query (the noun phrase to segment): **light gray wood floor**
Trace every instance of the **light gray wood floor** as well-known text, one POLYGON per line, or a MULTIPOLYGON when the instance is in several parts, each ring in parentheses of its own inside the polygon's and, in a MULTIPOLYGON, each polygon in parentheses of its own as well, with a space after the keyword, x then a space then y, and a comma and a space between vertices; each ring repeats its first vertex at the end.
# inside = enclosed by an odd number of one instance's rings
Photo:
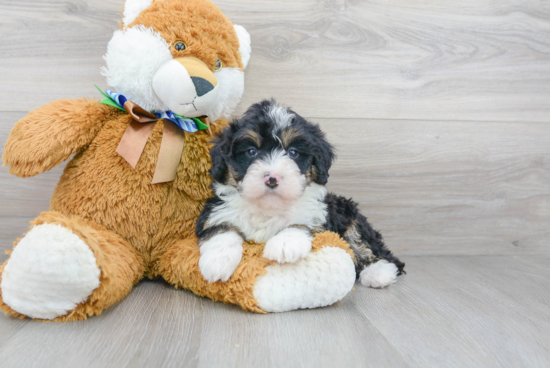
MULTIPOLYGON (((341 302, 329 308, 268 315, 248 314, 235 307, 211 302, 158 281, 141 282, 127 298, 101 315, 82 322, 62 324, 22 321, 0 316, 0 367, 147 367, 174 366, 333 367, 337 366, 376 367, 550 367, 550 108, 550 2, 537 0, 477 0, 428 2, 420 0, 214 0, 233 21, 246 27, 252 38, 252 57, 246 73, 245 94, 236 114, 261 98, 274 97, 320 124, 338 149, 338 159, 331 172, 329 189, 356 199, 375 227, 381 230, 391 248, 407 263, 408 274, 386 290, 372 290, 359 286, 341 302)), ((107 87, 99 72, 107 44, 120 19, 123 0, 0 0, 0 151, 14 123, 29 111, 57 98, 99 97, 92 84, 107 87)), ((0 251, 10 249, 13 241, 25 231, 30 221, 46 208, 64 165, 33 178, 19 180, 0 167, 0 251)))
POLYGON ((0 360, 2 367, 204 367, 515 367, 550 367, 550 294, 548 258, 528 256, 438 256, 405 258, 410 273, 385 290, 368 289, 359 285, 342 301, 328 308, 264 315, 257 315, 245 312, 234 306, 215 303, 157 281, 141 282, 127 298, 101 315, 85 321, 59 324, 0 318, 0 360))

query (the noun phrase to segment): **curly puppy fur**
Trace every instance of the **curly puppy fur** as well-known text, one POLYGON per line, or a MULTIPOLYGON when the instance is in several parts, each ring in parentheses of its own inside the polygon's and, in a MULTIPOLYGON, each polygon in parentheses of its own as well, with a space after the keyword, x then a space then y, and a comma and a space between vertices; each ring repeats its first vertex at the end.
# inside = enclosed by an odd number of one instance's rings
POLYGON ((213 281, 231 277, 231 272, 218 272, 212 268, 227 268, 229 260, 243 249, 236 247, 232 250, 218 245, 224 235, 231 240, 237 235, 246 241, 267 242, 263 257, 280 262, 295 262, 309 252, 308 243, 314 234, 328 230, 337 233, 349 243, 354 254, 357 277, 366 285, 374 287, 383 287, 394 281, 396 277, 404 272, 404 263, 398 260, 384 244, 381 234, 373 228, 359 211, 357 203, 350 199, 327 192, 324 186, 328 180, 330 167, 335 157, 333 148, 318 125, 311 123, 292 110, 279 105, 274 101, 266 100, 251 106, 242 118, 232 122, 215 141, 211 151, 213 186, 215 196, 207 201, 197 223, 196 233, 205 252, 203 265, 200 270, 213 281), (377 267, 370 270, 363 281, 362 271, 381 260, 377 267), (217 251, 226 254, 215 259, 211 254, 215 246, 217 251), (278 243, 269 249, 271 243, 278 243))

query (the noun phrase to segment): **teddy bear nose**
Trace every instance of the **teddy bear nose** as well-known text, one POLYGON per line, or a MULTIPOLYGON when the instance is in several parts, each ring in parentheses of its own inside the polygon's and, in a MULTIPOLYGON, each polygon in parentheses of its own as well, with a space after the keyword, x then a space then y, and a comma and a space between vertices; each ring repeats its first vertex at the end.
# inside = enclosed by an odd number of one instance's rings
POLYGON ((210 82, 203 78, 197 77, 191 77, 191 79, 195 87, 197 95, 200 97, 213 90, 214 86, 210 82))

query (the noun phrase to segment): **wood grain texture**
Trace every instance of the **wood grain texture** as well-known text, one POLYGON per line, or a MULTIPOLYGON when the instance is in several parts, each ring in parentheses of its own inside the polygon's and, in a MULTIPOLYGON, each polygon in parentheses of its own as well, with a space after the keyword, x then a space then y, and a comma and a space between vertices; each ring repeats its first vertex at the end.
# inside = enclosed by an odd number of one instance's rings
POLYGON ((380 293, 361 291, 355 295, 357 304, 370 306, 361 311, 401 353, 412 366, 425 367, 490 367, 543 367, 550 365, 550 314, 547 304, 550 287, 547 282, 550 273, 544 265, 548 263, 549 258, 528 257, 428 257, 423 259, 413 258, 407 260, 410 271, 396 288, 384 290, 380 293), (499 346, 494 351, 490 346, 499 346))
POLYGON ((385 237, 388 244, 398 254, 430 255, 435 254, 478 255, 505 254, 550 254, 550 125, 534 123, 472 122, 449 121, 444 124, 425 121, 351 120, 318 119, 329 138, 337 147, 339 156, 331 172, 328 186, 331 191, 357 199, 363 212, 385 237))
POLYGON ((236 2, 228 0, 220 3, 221 8, 233 15, 233 21, 244 24, 252 34, 253 54, 247 76, 246 94, 241 107, 247 106, 261 96, 274 96, 312 117, 447 120, 548 121, 550 86, 550 2, 509 0, 457 1, 377 0, 365 1, 343 0, 326 1, 312 0, 298 2, 287 0, 266 5, 253 0, 236 2))
POLYGON ((550 287, 547 281, 550 273, 545 264, 550 258, 501 256, 497 257, 410 257, 405 260, 410 267, 407 275, 399 279, 397 283, 384 290, 369 289, 359 285, 341 302, 327 308, 266 315, 256 315, 244 312, 235 307, 212 302, 160 282, 150 281, 140 283, 128 297, 99 316, 86 321, 60 324, 22 321, 0 316, 0 360, 3 368, 22 367, 177 367, 185 366, 208 367, 472 367, 547 367, 550 363, 550 313, 547 307, 550 287))
MULTIPOLYGON (((280 1, 273 3, 254 0, 217 0, 216 4, 236 23, 244 25, 251 33, 253 52, 247 76, 245 95, 238 112, 261 98, 274 96, 310 116, 319 117, 448 120, 548 121, 550 108, 550 3, 538 0, 439 1, 433 4, 418 0, 373 0, 369 1, 331 0, 280 1)), ((0 111, 28 111, 54 99, 98 95, 92 84, 106 85, 99 72, 107 43, 118 24, 123 0, 109 1, 99 0, 55 2, 35 0, 12 1, 0 3, 0 25, 3 36, 0 43, 3 53, 0 63, 0 111)))
POLYGON ((30 321, 16 322, 8 317, 0 317, 0 329, 6 336, 0 349, 0 357, 3 367, 75 367, 177 367, 186 366, 209 367, 240 367, 244 366, 273 367, 287 366, 298 367, 347 365, 359 367, 362 362, 371 362, 379 366, 407 366, 395 348, 385 340, 377 330, 358 313, 351 313, 344 304, 313 312, 263 316, 245 312, 235 307, 214 303, 160 282, 145 281, 141 283, 126 299, 100 316, 86 321, 62 324, 34 323, 30 321), (369 341, 369 346, 357 350, 364 340, 369 341))
POLYGON ((0 42, 3 52, 0 58, 0 78, 2 89, 0 93, 0 111, 29 111, 56 99, 99 95, 92 84, 105 82, 99 72, 103 62, 102 57, 114 30, 118 29, 118 22, 121 18, 123 1, 82 1, 78 0, 62 1, 25 1, 9 0, 0 2, 0 30, 2 37, 0 42))

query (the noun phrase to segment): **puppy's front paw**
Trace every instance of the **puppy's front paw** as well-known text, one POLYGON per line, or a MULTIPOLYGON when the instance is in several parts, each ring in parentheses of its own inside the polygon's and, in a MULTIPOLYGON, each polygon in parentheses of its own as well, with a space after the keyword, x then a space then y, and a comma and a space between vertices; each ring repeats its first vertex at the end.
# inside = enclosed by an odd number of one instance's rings
POLYGON ((365 286, 373 288, 383 288, 395 282, 398 274, 398 269, 396 265, 385 260, 380 260, 370 265, 361 272, 359 277, 362 284, 365 286))
POLYGON ((268 240, 264 248, 263 257, 279 263, 294 263, 308 255, 312 248, 312 238, 310 234, 303 230, 295 228, 286 228, 272 238, 268 240))
POLYGON ((201 256, 199 260, 199 267, 204 279, 211 283, 218 281, 226 282, 233 274, 241 260, 243 250, 242 245, 243 239, 237 234, 233 232, 226 232, 214 236, 205 242, 201 244, 200 248, 201 256))

